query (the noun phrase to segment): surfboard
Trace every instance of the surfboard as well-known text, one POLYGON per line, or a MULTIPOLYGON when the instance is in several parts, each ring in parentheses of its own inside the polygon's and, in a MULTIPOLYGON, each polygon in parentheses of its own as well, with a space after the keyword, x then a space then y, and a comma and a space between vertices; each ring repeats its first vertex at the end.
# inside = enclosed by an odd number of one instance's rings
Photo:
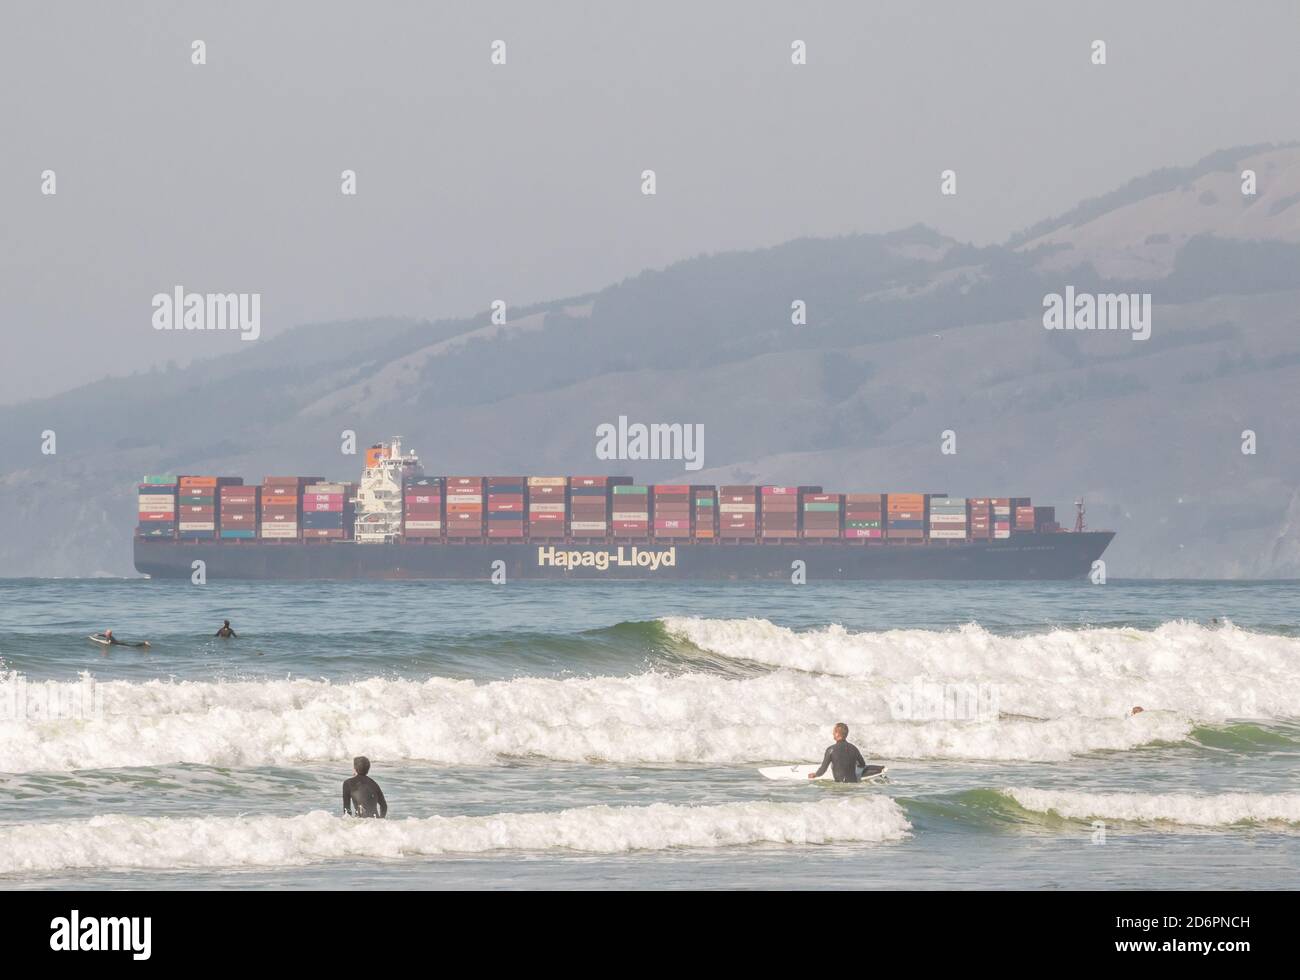
POLYGON ((90 634, 87 638, 93 642, 106 646, 110 645, 110 641, 100 634, 90 634))
MULTIPOLYGON (((761 767, 757 771, 767 779, 776 780, 788 780, 808 782, 808 776, 816 772, 820 765, 794 765, 790 766, 761 767)), ((885 777, 889 767, 871 765, 864 768, 858 767, 859 780, 863 782, 871 782, 885 777)), ((834 781, 829 768, 817 781, 834 781)))

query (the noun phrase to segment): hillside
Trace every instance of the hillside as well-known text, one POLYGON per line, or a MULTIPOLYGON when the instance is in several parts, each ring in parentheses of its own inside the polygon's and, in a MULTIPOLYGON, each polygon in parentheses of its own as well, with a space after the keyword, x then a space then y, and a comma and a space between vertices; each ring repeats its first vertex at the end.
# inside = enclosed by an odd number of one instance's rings
POLYGON ((1107 557, 1113 576, 1300 577, 1300 467, 1295 397, 1300 374, 1300 147, 1225 150, 1185 170, 1161 171, 994 247, 972 247, 920 226, 889 234, 796 240, 770 249, 698 257, 637 276, 592 294, 509 311, 509 322, 377 320, 302 327, 220 359, 99 382, 56 397, 0 409, 0 576, 129 574, 134 484, 143 472, 312 473, 355 479, 358 459, 339 454, 339 431, 353 428, 364 443, 399 432, 433 472, 634 472, 651 480, 681 476, 681 463, 605 465, 594 460, 595 426, 618 418, 705 423, 705 469, 690 480, 816 482, 838 489, 947 489, 955 493, 1030 495, 1065 512, 1076 495, 1086 497, 1091 525, 1120 531, 1107 557), (1079 290, 1150 292, 1155 310, 1151 340, 1137 343, 1125 332, 1053 332, 1041 326, 1042 297, 1069 284, 1079 290), (1259 173, 1259 196, 1242 198, 1239 174, 1247 165, 1259 173), (1240 434, 1247 427, 1258 432, 1259 454, 1242 456, 1240 434), (808 305, 808 326, 791 326, 790 303, 799 298, 808 305), (39 455, 40 432, 58 432, 58 455, 39 455), (957 431, 957 455, 939 454, 940 432, 957 431))

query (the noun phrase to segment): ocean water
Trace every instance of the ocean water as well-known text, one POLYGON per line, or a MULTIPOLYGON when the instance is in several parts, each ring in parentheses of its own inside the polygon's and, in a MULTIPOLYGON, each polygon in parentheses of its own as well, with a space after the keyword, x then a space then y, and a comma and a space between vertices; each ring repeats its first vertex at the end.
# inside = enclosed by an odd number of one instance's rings
POLYGON ((649 584, 246 583, 205 585, 143 580, 0 580, 0 888, 715 888, 1295 888, 1300 870, 1300 583, 1067 583, 649 584), (870 761, 889 765, 889 782, 863 785, 766 781, 757 766, 818 761, 838 720, 870 761), (392 809, 386 822, 343 818, 339 790, 356 754, 368 754, 392 809), (85 637, 106 627, 152 648, 103 650, 85 637), (224 617, 233 620, 238 640, 212 637, 224 617))

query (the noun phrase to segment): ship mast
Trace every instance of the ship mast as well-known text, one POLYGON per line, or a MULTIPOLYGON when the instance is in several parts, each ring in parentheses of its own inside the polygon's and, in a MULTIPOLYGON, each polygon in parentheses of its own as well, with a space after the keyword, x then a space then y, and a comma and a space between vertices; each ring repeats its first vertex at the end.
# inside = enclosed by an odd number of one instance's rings
POLYGON ((1075 503, 1076 509, 1076 518, 1074 528, 1075 533, 1082 533, 1085 529, 1085 509, 1083 499, 1076 499, 1075 503))

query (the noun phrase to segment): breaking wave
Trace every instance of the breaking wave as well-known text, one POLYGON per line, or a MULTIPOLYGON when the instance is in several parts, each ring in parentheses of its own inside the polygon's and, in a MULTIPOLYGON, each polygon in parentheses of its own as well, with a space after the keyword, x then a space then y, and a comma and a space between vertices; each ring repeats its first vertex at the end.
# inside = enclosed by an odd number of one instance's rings
POLYGON ((98 816, 85 821, 34 823, 0 827, 0 874, 42 873, 76 869, 240 868, 294 866, 337 859, 389 859, 511 851, 604 854, 675 849, 710 849, 760 844, 797 845, 896 841, 907 837, 910 826, 900 807, 888 798, 876 796, 810 803, 753 802, 703 806, 657 804, 643 807, 595 806, 548 812, 359 821, 318 811, 298 816, 182 817, 98 816))
POLYGON ((1221 827, 1242 824, 1277 823, 1300 825, 1300 794, 1221 793, 1212 795, 1121 793, 1090 793, 1022 788, 1009 788, 1001 792, 1025 810, 1057 815, 1070 820, 1108 820, 1120 822, 1147 823, 1165 822, 1194 827, 1221 827))
POLYGON ((851 632, 837 625, 799 632, 761 619, 666 618, 661 622, 669 634, 711 653, 741 661, 825 675, 862 678, 903 689, 918 682, 982 685, 995 692, 1001 712, 1048 719, 1069 715, 1099 717, 1121 715, 1134 705, 1180 713, 1203 722, 1238 718, 1300 718, 1300 638, 1249 631, 1227 624, 1215 629, 1184 621, 1170 622, 1151 630, 1128 628, 1061 629, 1021 636, 1000 636, 974 624, 950 631, 902 630, 851 632))
MULTIPOLYGON (((881 685, 785 670, 740 679, 701 673, 674 675, 652 672, 629 677, 527 678, 488 682, 436 678, 420 681, 374 678, 348 683, 309 680, 105 682, 93 685, 99 713, 80 719, 32 720, 31 712, 0 723, 0 772, 61 771, 189 763, 238 767, 352 759, 357 753, 388 761, 404 759, 451 765, 495 764, 506 758, 530 757, 572 762, 731 764, 818 758, 825 747, 829 722, 846 720, 856 741, 872 758, 1052 761, 1099 750, 1125 750, 1149 743, 1182 741, 1190 734, 1193 722, 1176 714, 1152 711, 1135 717, 978 718, 970 721, 900 717, 881 685)), ((90 684, 49 681, 27 685, 25 697, 56 702, 90 684)), ((23 679, 0 677, 0 703, 23 679)))

